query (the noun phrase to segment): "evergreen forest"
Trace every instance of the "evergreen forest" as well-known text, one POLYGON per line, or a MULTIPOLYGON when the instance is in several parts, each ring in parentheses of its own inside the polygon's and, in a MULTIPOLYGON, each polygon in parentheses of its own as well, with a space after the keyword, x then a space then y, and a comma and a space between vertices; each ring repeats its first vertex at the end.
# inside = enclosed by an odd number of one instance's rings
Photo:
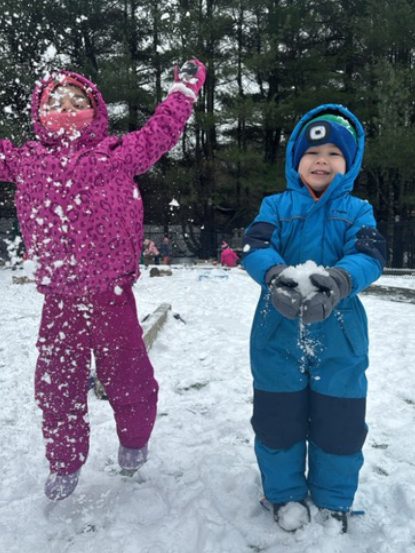
MULTIPOLYGON (((381 232, 387 236, 390 267, 415 266, 415 0, 4 0, 0 0, 0 138, 10 138, 18 145, 31 137, 30 97, 35 81, 51 68, 69 68, 84 74, 98 84, 109 106, 113 134, 140 128, 171 87, 174 66, 195 55, 207 65, 208 76, 194 115, 179 145, 147 174, 138 179, 145 206, 145 222, 162 226, 167 232, 171 225, 180 225, 192 251, 205 258, 216 254, 218 236, 232 235, 232 229, 245 227, 254 218, 263 197, 284 189, 284 157, 286 140, 301 115, 319 103, 334 102, 346 105, 362 120, 368 136, 363 168, 355 187, 355 194, 372 202, 381 232)), ((12 214, 14 185, 0 185, 0 218, 12 214)))

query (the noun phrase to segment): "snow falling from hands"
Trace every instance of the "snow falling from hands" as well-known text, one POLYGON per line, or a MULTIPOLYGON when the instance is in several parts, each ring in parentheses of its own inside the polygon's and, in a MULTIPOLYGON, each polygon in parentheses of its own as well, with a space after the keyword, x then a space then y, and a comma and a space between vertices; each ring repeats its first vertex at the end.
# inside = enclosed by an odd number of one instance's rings
MULTIPOLYGON (((322 266, 318 266, 314 261, 308 259, 305 263, 287 267, 281 274, 297 283, 297 287, 304 301, 313 297, 318 291, 317 287, 313 285, 310 279, 310 274, 321 274, 328 275, 327 271, 322 266)), ((300 360, 300 370, 303 374, 308 370, 309 364, 315 362, 318 356, 319 349, 321 348, 321 342, 316 338, 311 336, 310 330, 308 326, 304 324, 302 317, 302 307, 300 311, 298 346, 302 353, 300 360)))
POLYGON ((318 353, 322 345, 320 341, 314 337, 311 337, 310 330, 308 326, 304 324, 302 318, 300 318, 299 323, 299 336, 297 344, 302 353, 299 366, 300 372, 304 373, 308 370, 310 362, 312 364, 318 361, 318 353))

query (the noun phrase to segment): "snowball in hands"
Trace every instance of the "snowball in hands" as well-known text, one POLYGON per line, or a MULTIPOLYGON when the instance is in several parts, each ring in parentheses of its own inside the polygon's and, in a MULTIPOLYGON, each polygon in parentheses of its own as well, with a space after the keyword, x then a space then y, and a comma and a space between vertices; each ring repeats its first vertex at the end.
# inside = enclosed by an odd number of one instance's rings
POLYGON ((314 261, 310 260, 303 264, 299 264, 295 266, 288 266, 281 274, 297 283, 297 288, 301 295, 303 300, 311 299, 318 291, 318 288, 311 282, 310 277, 313 274, 317 274, 328 275, 328 274, 325 268, 317 265, 314 261))
POLYGON ((342 269, 334 267, 325 268, 317 265, 314 261, 309 260, 305 263, 294 266, 276 265, 268 271, 266 280, 270 287, 271 299, 274 306, 285 318, 294 319, 300 316, 304 324, 309 324, 323 321, 330 316, 335 306, 344 298, 350 294, 352 287, 351 278, 347 272, 342 269))
POLYGON ((309 276, 311 282, 318 288, 318 292, 311 297, 303 302, 302 309, 302 313, 303 323, 308 324, 322 321, 330 316, 333 310, 340 301, 349 295, 352 289, 352 281, 350 276, 345 270, 334 267, 326 268, 327 274, 322 274, 314 273, 309 276))
POLYGON ((292 320, 298 317, 300 312, 302 298, 301 293, 297 290, 298 285, 296 281, 284 275, 287 269, 286 265, 281 264, 272 267, 266 274, 266 282, 269 286, 271 301, 275 309, 281 313, 285 317, 292 320))

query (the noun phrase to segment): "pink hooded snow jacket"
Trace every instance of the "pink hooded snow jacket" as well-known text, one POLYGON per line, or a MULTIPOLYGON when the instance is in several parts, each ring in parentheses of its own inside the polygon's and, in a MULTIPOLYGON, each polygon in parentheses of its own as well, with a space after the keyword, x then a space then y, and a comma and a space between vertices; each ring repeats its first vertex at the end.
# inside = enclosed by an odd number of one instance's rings
POLYGON ((36 280, 39 291, 73 295, 104 291, 117 285, 130 284, 138 278, 143 234, 143 207, 141 198, 133 177, 145 172, 176 144, 192 111, 192 100, 180 92, 171 93, 156 109, 155 113, 140 130, 120 136, 108 136, 108 115, 103 97, 95 85, 82 76, 68 71, 61 71, 38 83, 32 98, 32 117, 38 141, 30 141, 18 148, 8 140, 0 140, 0 181, 16 182, 16 204, 20 226, 29 257, 37 262, 36 280), (39 105, 42 92, 52 78, 61 79, 63 75, 72 77, 88 88, 94 99, 96 113, 92 122, 77 138, 71 141, 48 132, 39 121, 39 105))
POLYGON ((239 258, 235 251, 229 247, 226 248, 221 251, 221 264, 224 266, 232 267, 236 267, 238 262, 239 258))

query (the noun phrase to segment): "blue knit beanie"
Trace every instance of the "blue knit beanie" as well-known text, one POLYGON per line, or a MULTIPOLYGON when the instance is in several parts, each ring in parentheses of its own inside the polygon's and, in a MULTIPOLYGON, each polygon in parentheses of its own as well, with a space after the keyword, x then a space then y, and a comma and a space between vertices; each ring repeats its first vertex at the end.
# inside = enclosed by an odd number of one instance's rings
POLYGON ((353 163, 357 150, 357 137, 355 129, 349 121, 340 115, 322 114, 309 122, 301 132, 296 141, 293 151, 293 166, 297 169, 301 159, 307 149, 313 146, 318 146, 329 143, 336 145, 343 153, 346 163, 346 170, 348 170, 353 163))

